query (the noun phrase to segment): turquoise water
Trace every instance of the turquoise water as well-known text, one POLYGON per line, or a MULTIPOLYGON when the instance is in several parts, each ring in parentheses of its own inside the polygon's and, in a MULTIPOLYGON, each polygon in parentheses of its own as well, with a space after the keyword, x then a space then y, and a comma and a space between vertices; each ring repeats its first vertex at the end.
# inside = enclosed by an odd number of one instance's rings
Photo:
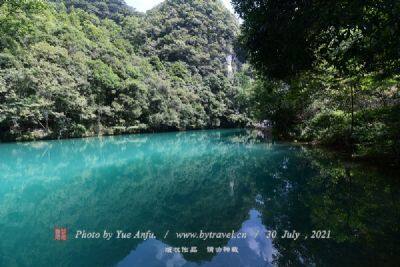
POLYGON ((400 210, 400 189, 398 173, 343 161, 335 154, 295 145, 266 142, 255 132, 240 130, 222 130, 138 135, 12 144, 0 144, 0 266, 224 266, 397 266, 400 260, 399 232, 400 210), (235 233, 235 237, 201 239, 192 237, 178 238, 177 233, 198 232, 235 233), (137 233, 153 233, 151 237, 116 239, 117 231, 137 233), (68 228, 68 241, 54 240, 54 228, 68 228), (77 231, 97 232, 102 236, 97 239, 76 237, 77 231), (285 231, 302 233, 297 240, 282 237, 285 231), (313 230, 326 231, 323 238, 311 239, 313 230), (237 249, 238 253, 209 251, 210 248, 237 249), (104 230, 115 235, 109 240, 102 239, 104 230), (197 252, 189 253, 184 249, 196 247, 197 252), (275 230, 276 238, 267 237, 275 230))

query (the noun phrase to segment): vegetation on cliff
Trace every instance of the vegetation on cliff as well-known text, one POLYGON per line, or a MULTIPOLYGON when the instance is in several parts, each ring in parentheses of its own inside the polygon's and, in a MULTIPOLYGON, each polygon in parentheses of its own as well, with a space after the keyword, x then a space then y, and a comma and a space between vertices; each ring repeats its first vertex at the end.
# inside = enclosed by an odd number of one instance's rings
POLYGON ((0 140, 30 140, 34 139, 79 137, 100 134, 133 133, 143 131, 177 130, 240 126, 248 122, 245 88, 248 78, 245 69, 237 59, 234 52, 239 26, 237 21, 219 1, 192 1, 170 0, 165 2, 146 14, 140 14, 127 7, 123 1, 44 1, 32 0, 18 1, 11 0, 1 2, 0 11, 0 140))

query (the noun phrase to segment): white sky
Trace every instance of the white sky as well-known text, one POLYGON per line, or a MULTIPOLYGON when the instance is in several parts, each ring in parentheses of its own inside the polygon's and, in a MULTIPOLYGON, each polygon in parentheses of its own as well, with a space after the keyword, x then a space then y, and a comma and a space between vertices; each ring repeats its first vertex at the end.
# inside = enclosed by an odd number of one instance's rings
MULTIPOLYGON (((150 9, 160 3, 164 1, 162 0, 125 0, 126 3, 134 8, 139 11, 144 12, 150 9)), ((233 9, 230 3, 230 0, 221 0, 225 5, 227 8, 233 12, 233 9)))

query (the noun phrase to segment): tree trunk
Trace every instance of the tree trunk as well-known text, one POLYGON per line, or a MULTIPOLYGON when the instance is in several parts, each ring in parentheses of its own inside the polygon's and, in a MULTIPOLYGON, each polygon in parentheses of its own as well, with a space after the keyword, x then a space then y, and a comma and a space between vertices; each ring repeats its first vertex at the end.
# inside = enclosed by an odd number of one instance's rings
POLYGON ((49 133, 49 122, 48 111, 45 111, 45 123, 46 133, 49 133))
POLYGON ((351 88, 351 123, 350 136, 350 140, 352 144, 354 125, 354 90, 355 92, 354 87, 356 86, 352 85, 351 88))

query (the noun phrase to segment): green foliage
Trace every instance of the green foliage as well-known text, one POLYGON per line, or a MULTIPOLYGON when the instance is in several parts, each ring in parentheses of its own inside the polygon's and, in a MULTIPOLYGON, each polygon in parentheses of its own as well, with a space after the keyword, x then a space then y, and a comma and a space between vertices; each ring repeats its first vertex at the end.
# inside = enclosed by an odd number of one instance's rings
POLYGON ((115 20, 117 22, 121 22, 125 16, 133 15, 138 14, 122 0, 100 0, 102 1, 96 0, 53 0, 53 2, 61 3, 65 5, 69 11, 74 10, 72 9, 78 8, 84 10, 89 13, 94 14, 102 19, 107 18, 115 20))
POLYGON ((398 46, 400 41, 398 37, 399 27, 399 19, 397 15, 400 10, 400 5, 398 1, 385 0, 381 1, 349 1, 345 0, 331 1, 309 0, 305 1, 277 0, 268 1, 240 0, 233 0, 236 9, 244 20, 242 40, 249 52, 250 58, 259 70, 270 77, 281 79, 291 77, 303 71, 313 69, 318 62, 325 61, 334 66, 343 73, 355 74, 361 70, 369 71, 384 71, 388 73, 395 73, 400 70, 398 46))
POLYGON ((37 0, 25 0, 21 1, 17 0, 6 0, 0 2, 0 34, 1 38, 0 43, 0 50, 8 47, 16 49, 16 43, 24 43, 25 39, 28 34, 33 35, 34 33, 34 25, 33 23, 35 18, 40 12, 44 10, 46 6, 43 1, 37 0))
POLYGON ((240 70, 241 63, 235 59, 233 48, 239 24, 220 2, 197 1, 183 2, 178 0, 168 1, 145 15, 133 12, 121 0, 103 1, 51 1, 53 2, 27 1, 6 1, 0 6, 1 33, 0 62, 0 140, 23 140, 88 136, 96 134, 117 134, 147 131, 195 129, 244 125, 249 122, 246 103, 239 101, 242 91, 241 86, 235 76, 240 70), (228 65, 228 55, 232 59, 228 65))
POLYGON ((233 55, 234 46, 236 38, 239 32, 239 24, 232 14, 224 7, 220 1, 186 0, 169 0, 148 12, 144 23, 146 42, 143 51, 145 55, 157 55, 161 60, 171 62, 181 61, 186 63, 193 74, 199 74, 206 76, 213 73, 226 73, 227 56, 233 55))
POLYGON ((399 118, 400 110, 400 105, 395 105, 397 106, 368 110, 364 110, 357 113, 356 118, 355 132, 354 135, 357 141, 360 154, 365 156, 378 155, 389 157, 394 155, 399 157, 400 153, 400 122, 399 118))
POLYGON ((316 0, 300 1, 239 1, 233 0, 238 13, 244 20, 242 27, 241 41, 247 51, 249 58, 261 76, 253 91, 254 113, 259 120, 269 119, 273 123, 275 132, 281 137, 325 144, 344 146, 351 149, 358 155, 389 155, 400 158, 398 139, 399 97, 399 79, 398 74, 400 70, 399 37, 399 18, 400 4, 395 1, 320 1, 316 0))
POLYGON ((349 116, 342 111, 328 111, 323 113, 319 113, 308 122, 308 126, 304 130, 303 137, 309 140, 316 140, 324 144, 335 145, 346 145, 348 141, 350 120, 349 116))

